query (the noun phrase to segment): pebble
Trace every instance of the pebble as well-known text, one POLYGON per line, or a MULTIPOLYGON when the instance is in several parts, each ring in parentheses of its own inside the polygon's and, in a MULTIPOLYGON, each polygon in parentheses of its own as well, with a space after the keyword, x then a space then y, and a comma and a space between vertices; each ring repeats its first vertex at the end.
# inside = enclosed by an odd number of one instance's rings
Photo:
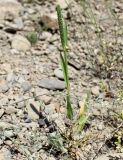
POLYGON ((52 114, 56 112, 56 109, 57 111, 60 107, 60 104, 56 102, 57 103, 52 103, 46 106, 45 108, 45 112, 48 114, 52 114))
POLYGON ((2 93, 6 93, 9 89, 9 87, 7 83, 1 87, 2 91, 2 93))
POLYGON ((64 78, 63 71, 60 69, 58 68, 54 70, 54 73, 56 77, 62 80, 64 80, 64 78))
POLYGON ((44 89, 40 88, 35 88, 35 89, 34 93, 36 98, 35 99, 40 101, 41 100, 42 102, 42 99, 43 101, 42 96, 46 95, 45 96, 49 94, 49 91, 48 90, 43 88, 44 89))
POLYGON ((41 24, 42 22, 45 28, 46 27, 48 29, 57 30, 58 29, 57 16, 57 15, 53 13, 48 15, 47 13, 45 16, 45 14, 41 16, 40 20, 41 24))
POLYGON ((24 25, 23 24, 22 18, 20 17, 18 17, 14 19, 13 22, 6 22, 6 27, 4 29, 6 32, 14 34, 16 33, 16 31, 23 29, 24 25))
POLYGON ((19 55, 20 54, 18 50, 14 49, 11 49, 10 52, 12 55, 19 55))
POLYGON ((1 121, 0 124, 0 128, 4 130, 5 129, 17 128, 16 127, 16 126, 10 123, 1 121))
POLYGON ((5 140, 4 143, 8 146, 12 145, 12 141, 10 140, 5 140))
POLYGON ((80 70, 82 66, 82 65, 79 61, 79 60, 75 62, 74 60, 70 59, 68 62, 69 64, 77 70, 80 70))
POLYGON ((11 81, 12 85, 15 81, 16 83, 16 75, 12 72, 10 72, 7 76, 7 80, 10 84, 11 81))
POLYGON ((61 90, 65 89, 65 83, 64 82, 59 80, 55 78, 45 78, 41 80, 40 80, 38 84, 39 87, 41 87, 52 90, 61 90))
POLYGON ((17 49, 16 50, 25 52, 29 50, 30 50, 31 46, 30 42, 24 37, 20 35, 15 35, 12 41, 12 45, 11 43, 13 49, 17 49))
POLYGON ((53 35, 49 32, 45 31, 43 31, 39 38, 41 40, 50 40, 50 39, 52 36, 53 35))
POLYGON ((100 90, 99 86, 95 86, 91 88, 91 90, 92 94, 98 96, 100 92, 100 90))
POLYGON ((3 79, 1 79, 0 82, 0 92, 4 93, 8 91, 9 89, 9 87, 7 81, 3 79))
POLYGON ((4 148, 3 147, 0 151, 0 160, 12 160, 11 157, 12 157, 11 153, 8 149, 4 148))
POLYGON ((42 127, 46 125, 44 118, 43 119, 39 119, 38 122, 39 126, 42 127))
POLYGON ((23 121, 26 123, 31 123, 31 119, 28 117, 23 121))
POLYGON ((40 99, 45 105, 51 104, 50 103, 52 99, 51 97, 46 95, 42 95, 40 99))
POLYGON ((22 83, 21 82, 21 86, 24 92, 25 92, 29 91, 32 87, 30 83, 31 82, 26 81, 22 83))
POLYGON ((104 126, 101 122, 97 127, 99 128, 97 129, 101 131, 102 129, 103 131, 104 126))
POLYGON ((18 82, 19 83, 21 84, 25 82, 25 79, 23 77, 19 77, 18 82))
POLYGON ((16 30, 21 30, 24 26, 23 22, 21 17, 18 17, 14 19, 15 27, 16 30))
POLYGON ((3 105, 7 105, 8 103, 8 99, 9 98, 5 97, 1 99, 0 100, 1 107, 3 105))
POLYGON ((8 106, 5 111, 6 114, 12 114, 17 112, 17 109, 13 106, 8 106))
POLYGON ((24 108, 25 106, 25 102, 23 97, 19 97, 16 101, 20 103, 18 103, 17 104, 17 108, 20 109, 24 108), (20 101, 21 101, 22 102, 20 102, 20 101))
POLYGON ((4 132, 4 136, 8 138, 10 138, 14 136, 14 134, 13 130, 5 130, 4 132))

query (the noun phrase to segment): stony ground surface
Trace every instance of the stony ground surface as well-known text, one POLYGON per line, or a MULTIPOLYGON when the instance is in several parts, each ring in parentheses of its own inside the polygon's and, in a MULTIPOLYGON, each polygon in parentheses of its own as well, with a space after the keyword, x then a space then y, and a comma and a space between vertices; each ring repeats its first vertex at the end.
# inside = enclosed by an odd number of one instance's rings
POLYGON ((122 109, 123 85, 122 81, 123 77, 123 23, 123 4, 122 0, 113 1, 97 0, 92 0, 87 4, 82 1, 46 0, 48 1, 34 0, 1 0, 0 3, 0 160, 89 160, 103 159, 112 160, 123 160, 123 134, 122 109), (80 134, 73 132, 70 121, 66 118, 65 99, 65 87, 63 75, 59 63, 59 53, 62 51, 59 36, 56 11, 55 8, 58 2, 63 9, 64 16, 68 24, 69 38, 69 68, 71 88, 71 94, 75 120, 79 111, 79 102, 83 100, 85 95, 90 92, 89 104, 87 114, 90 113, 90 116, 84 128, 80 134), (38 40, 35 44, 31 44, 27 38, 27 34, 34 31, 38 34, 38 40))

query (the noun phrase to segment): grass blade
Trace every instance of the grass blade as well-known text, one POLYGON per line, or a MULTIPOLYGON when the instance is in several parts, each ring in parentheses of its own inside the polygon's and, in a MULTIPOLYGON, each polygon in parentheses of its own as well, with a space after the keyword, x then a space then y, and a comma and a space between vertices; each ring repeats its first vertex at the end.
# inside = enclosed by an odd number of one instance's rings
POLYGON ((67 115, 69 119, 73 119, 73 111, 70 98, 70 95, 67 95, 67 115))
POLYGON ((66 66, 63 55, 60 53, 60 61, 63 73, 65 82, 66 84, 66 88, 68 86, 67 73, 66 66))
POLYGON ((62 55, 60 52, 60 60, 61 64, 64 77, 64 78, 66 85, 67 91, 66 95, 67 107, 67 115, 69 119, 72 119, 73 117, 73 110, 71 105, 70 96, 70 86, 69 81, 68 68, 67 53, 68 49, 67 44, 67 25, 65 23, 61 10, 60 6, 58 5, 56 8, 57 11, 58 21, 60 34, 61 42, 64 54, 62 55))

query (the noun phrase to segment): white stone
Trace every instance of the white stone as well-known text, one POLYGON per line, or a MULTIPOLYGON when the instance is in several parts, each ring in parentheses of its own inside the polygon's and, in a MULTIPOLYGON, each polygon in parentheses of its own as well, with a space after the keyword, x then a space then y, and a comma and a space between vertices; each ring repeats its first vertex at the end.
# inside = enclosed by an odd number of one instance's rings
POLYGON ((22 51, 25 52, 29 50, 31 46, 30 42, 24 37, 20 35, 15 35, 15 36, 12 41, 12 48, 18 50, 18 51, 22 51))

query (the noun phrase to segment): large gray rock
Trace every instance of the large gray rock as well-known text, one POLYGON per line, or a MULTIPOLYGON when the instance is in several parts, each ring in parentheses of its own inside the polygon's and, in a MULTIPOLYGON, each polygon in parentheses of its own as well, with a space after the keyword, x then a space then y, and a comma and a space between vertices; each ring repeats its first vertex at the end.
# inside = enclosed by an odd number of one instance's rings
POLYGON ((64 82, 59 80, 55 78, 43 78, 45 79, 40 80, 38 84, 39 87, 42 87, 47 89, 56 90, 61 90, 65 89, 65 83, 64 82))

